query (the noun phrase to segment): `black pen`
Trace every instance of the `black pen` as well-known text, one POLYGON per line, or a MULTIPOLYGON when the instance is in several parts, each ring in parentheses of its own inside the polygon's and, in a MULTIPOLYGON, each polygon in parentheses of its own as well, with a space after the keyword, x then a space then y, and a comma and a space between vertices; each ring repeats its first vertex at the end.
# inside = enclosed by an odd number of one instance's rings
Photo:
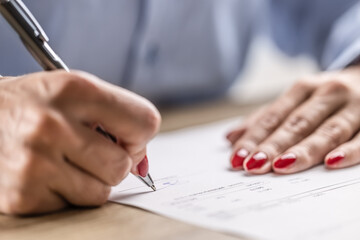
MULTIPOLYGON (((51 48, 48 43, 49 39, 40 25, 32 14, 21 0, 0 0, 0 12, 7 21, 18 34, 21 40, 36 61, 41 65, 44 70, 51 70, 62 69, 69 72, 69 69, 57 54, 51 48)), ((153 181, 149 173, 148 173, 146 177, 136 176, 149 187, 150 187, 155 191, 156 189, 153 181)), ((99 126, 95 130, 116 143, 116 138, 99 126)))

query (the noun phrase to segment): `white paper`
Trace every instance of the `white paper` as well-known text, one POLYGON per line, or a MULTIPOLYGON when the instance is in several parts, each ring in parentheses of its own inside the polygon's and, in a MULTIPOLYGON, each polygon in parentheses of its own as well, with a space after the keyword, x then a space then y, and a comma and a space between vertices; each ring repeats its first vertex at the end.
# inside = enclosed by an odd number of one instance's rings
POLYGON ((229 164, 230 148, 224 137, 225 133, 235 124, 234 120, 224 122, 162 134, 150 143, 148 147, 148 153, 152 176, 158 189, 155 193, 132 176, 127 177, 120 185, 113 188, 109 200, 142 208, 163 215, 190 223, 217 230, 251 238, 262 239, 360 239, 360 166, 335 171, 327 170, 322 166, 297 174, 284 176, 272 174, 257 176, 248 175, 241 171, 230 171, 229 164))

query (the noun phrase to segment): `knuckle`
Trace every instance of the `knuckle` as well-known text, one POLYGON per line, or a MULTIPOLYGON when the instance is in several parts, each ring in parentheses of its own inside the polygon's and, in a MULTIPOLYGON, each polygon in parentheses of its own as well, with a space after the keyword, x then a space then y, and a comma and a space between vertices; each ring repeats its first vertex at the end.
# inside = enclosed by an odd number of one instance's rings
POLYGON ((70 82, 72 73, 68 73, 64 71, 57 71, 55 72, 48 72, 42 75, 40 83, 43 88, 44 89, 49 90, 53 90, 49 93, 51 93, 54 95, 56 95, 70 82))
POLYGON ((27 151, 24 155, 22 159, 17 166, 16 173, 19 186, 24 188, 33 181, 34 176, 36 176, 36 172, 38 168, 39 164, 39 157, 32 151, 27 151))
POLYGON ((75 181, 71 184, 73 184, 73 192, 74 196, 72 198, 68 199, 69 202, 75 205, 84 206, 99 206, 104 204, 107 200, 111 190, 111 187, 107 185, 102 183, 96 179, 89 179, 89 181, 75 181), (86 193, 90 191, 90 194, 86 193))
POLYGON ((131 160, 129 156, 123 152, 116 152, 116 157, 110 158, 107 159, 102 162, 103 169, 107 169, 106 173, 108 174, 104 175, 103 174, 102 180, 107 184, 111 186, 114 186, 118 184, 126 177, 129 172, 131 168, 132 164, 131 160))
POLYGON ((137 143, 141 143, 145 141, 147 141, 153 137, 159 130, 161 122, 161 116, 157 109, 155 107, 151 106, 142 111, 142 113, 136 118, 139 119, 138 126, 140 126, 141 130, 142 131, 136 131, 139 133, 135 136, 132 136, 137 139, 135 140, 137 143))
POLYGON ((303 116, 299 115, 294 115, 296 116, 291 116, 288 121, 285 122, 284 126, 284 130, 287 131, 287 132, 302 138, 307 136, 311 127, 311 121, 307 118, 303 116))
POLYGON ((269 132, 265 131, 264 131, 261 129, 255 129, 251 131, 250 131, 240 140, 236 143, 242 145, 242 143, 244 147, 246 147, 245 145, 255 146, 262 142, 262 141, 268 137, 269 132))
POLYGON ((323 85, 319 90, 318 94, 321 95, 341 95, 345 94, 349 92, 349 90, 348 86, 344 83, 338 80, 329 80, 329 81, 323 84, 323 85))
POLYGON ((41 79, 38 83, 38 88, 36 88, 40 90, 40 93, 44 93, 44 95, 49 97, 49 101, 53 103, 54 105, 59 104, 63 104, 62 98, 77 97, 75 98, 84 97, 81 93, 92 91, 91 94, 86 94, 86 97, 93 98, 97 95, 98 89, 96 82, 97 82, 98 78, 90 74, 85 74, 84 72, 76 71, 71 72, 59 71, 55 71, 49 73, 43 74, 41 79))
POLYGON ((57 116, 55 116, 54 112, 51 111, 46 109, 38 109, 36 110, 35 110, 33 115, 34 115, 31 121, 31 126, 30 126, 26 135, 29 143, 33 142, 44 141, 46 142, 51 141, 48 137, 52 135, 59 129, 60 125, 60 122, 57 116))
POLYGON ((56 82, 54 85, 54 82, 52 78, 51 77, 47 77, 52 73, 44 73, 44 75, 40 75, 42 76, 36 80, 38 81, 34 81, 34 83, 36 86, 37 91, 36 94, 39 94, 43 96, 47 96, 50 92, 50 95, 56 88, 56 82))
POLYGON ((297 148, 297 152, 300 152, 299 156, 301 156, 301 161, 305 164, 303 165, 308 167, 321 163, 323 161, 325 157, 328 152, 326 151, 326 147, 324 147, 324 142, 317 136, 314 138, 310 138, 307 140, 301 143, 297 148))
POLYGON ((111 174, 109 182, 110 185, 114 186, 120 183, 128 174, 132 166, 132 162, 130 158, 128 157, 124 157, 120 160, 122 161, 117 161, 117 163, 113 168, 112 174, 111 174))
POLYGON ((318 132, 328 140, 328 144, 330 144, 331 148, 335 148, 348 138, 352 134, 352 130, 350 126, 344 123, 336 122, 330 122, 326 124, 324 124, 320 129, 319 127, 318 132))
POLYGON ((96 200, 98 204, 98 205, 102 205, 106 203, 109 197, 111 189, 112 188, 108 186, 104 186, 99 193, 98 198, 96 200))
POLYGON ((92 205, 99 206, 105 204, 107 202, 109 195, 111 191, 111 187, 110 186, 102 185, 104 186, 100 187, 96 194, 94 194, 94 197, 92 205))
POLYGON ((55 129, 58 127, 57 121, 53 115, 48 111, 44 111, 39 114, 36 124, 35 125, 37 130, 38 128, 41 132, 50 130, 55 129))
POLYGON ((317 156, 317 154, 319 151, 320 150, 318 145, 309 143, 307 142, 308 143, 304 143, 297 147, 297 149, 299 153, 298 155, 301 156, 304 166, 309 166, 313 164, 314 155, 315 156, 317 156))
POLYGON ((280 112, 276 111, 271 111, 267 113, 266 112, 265 116, 260 119, 258 123, 259 127, 260 127, 268 132, 271 132, 278 127, 281 123, 284 117, 280 112))
POLYGON ((64 83, 65 87, 70 88, 82 88, 88 86, 90 82, 88 79, 83 77, 78 74, 74 73, 68 73, 64 79, 64 83))
POLYGON ((161 123, 161 116, 159 112, 155 108, 151 108, 153 109, 148 110, 145 116, 145 125, 147 129, 149 129, 151 137, 155 135, 158 131, 161 123))
POLYGON ((313 157, 312 153, 314 152, 313 147, 310 147, 306 150, 308 150, 307 154, 303 155, 302 158, 303 165, 307 167, 312 166, 313 164, 312 155, 313 157))
POLYGON ((32 168, 36 166, 38 163, 38 161, 39 157, 37 153, 34 152, 36 151, 26 151, 26 153, 24 155, 24 165, 28 170, 28 168, 32 168))
POLYGON ((290 92, 307 91, 311 91, 314 87, 314 82, 312 78, 310 77, 306 77, 298 80, 292 87, 290 92))
POLYGON ((61 72, 59 76, 62 80, 63 81, 67 83, 78 83, 86 80, 87 79, 79 74, 80 73, 74 72, 61 72))
POLYGON ((271 152, 273 156, 279 155, 280 154, 285 150, 286 150, 288 146, 286 145, 289 145, 285 142, 283 141, 273 140, 264 144, 264 147, 260 148, 262 149, 264 148, 266 152, 271 152))
POLYGON ((95 83, 89 78, 88 78, 81 74, 77 73, 63 73, 60 77, 61 81, 58 94, 59 95, 79 94, 79 92, 86 90, 93 89, 97 89, 95 83))
POLYGON ((30 198, 29 195, 21 191, 12 191, 14 192, 8 194, 7 204, 5 206, 5 212, 9 214, 16 215, 25 215, 30 214, 36 212, 37 207, 36 200, 30 198))

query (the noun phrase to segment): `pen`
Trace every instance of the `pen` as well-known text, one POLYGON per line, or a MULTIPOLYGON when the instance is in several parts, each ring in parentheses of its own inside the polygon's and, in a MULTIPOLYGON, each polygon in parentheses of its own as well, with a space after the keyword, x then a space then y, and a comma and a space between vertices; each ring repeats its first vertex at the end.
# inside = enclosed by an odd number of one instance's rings
MULTIPOLYGON (((44 70, 49 70, 62 69, 69 72, 69 69, 57 54, 51 48, 48 43, 49 39, 40 25, 32 14, 21 0, 0 0, 0 12, 7 21, 18 34, 22 42, 37 62, 41 65, 44 70)), ((149 172, 145 177, 137 176, 140 180, 154 191, 157 191, 149 172)), ((101 126, 97 126, 96 131, 100 133, 110 140, 116 143, 118 139, 106 131, 101 126)))

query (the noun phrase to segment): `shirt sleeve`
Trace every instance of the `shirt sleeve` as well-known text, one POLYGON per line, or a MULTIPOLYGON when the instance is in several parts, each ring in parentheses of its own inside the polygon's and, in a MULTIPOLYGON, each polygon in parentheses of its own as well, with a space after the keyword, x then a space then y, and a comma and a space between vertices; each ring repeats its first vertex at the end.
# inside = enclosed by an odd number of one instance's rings
POLYGON ((327 44, 325 49, 325 53, 322 60, 325 66, 327 64, 329 70, 341 69, 347 66, 360 63, 360 2, 359 2, 340 18, 334 26, 331 33, 327 44))
POLYGON ((352 63, 357 59, 360 53, 360 3, 356 0, 344 0, 340 1, 332 0, 295 1, 279 0, 273 0, 267 2, 266 18, 269 31, 268 35, 282 51, 291 56, 303 55, 307 55, 316 60, 322 70, 343 68, 352 63))

